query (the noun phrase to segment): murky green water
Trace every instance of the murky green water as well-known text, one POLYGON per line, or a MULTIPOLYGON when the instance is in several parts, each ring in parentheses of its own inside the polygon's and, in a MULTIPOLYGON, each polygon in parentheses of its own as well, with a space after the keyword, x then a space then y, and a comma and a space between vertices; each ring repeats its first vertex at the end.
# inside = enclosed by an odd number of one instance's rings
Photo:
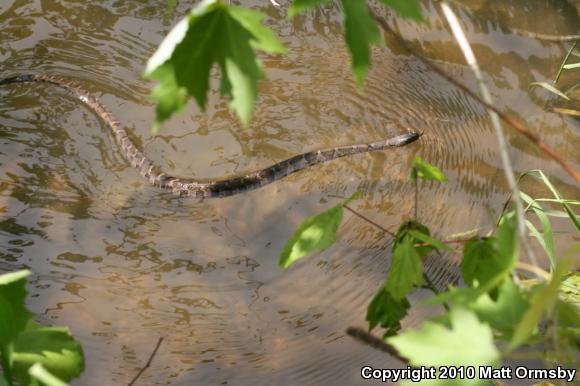
MULTIPOLYGON (((150 132, 154 109, 147 97, 152 85, 140 79, 146 61, 169 30, 191 5, 181 1, 172 16, 167 14, 164 1, 3 1, 0 5, 0 73, 2 77, 24 72, 57 74, 77 81, 100 97, 129 129, 147 155, 173 174, 215 178, 262 167, 308 149, 375 140, 413 128, 426 132, 420 142, 397 150, 357 156, 318 166, 254 192, 220 200, 181 199, 149 186, 123 158, 96 115, 62 91, 38 84, 4 87, 0 92, 0 272, 29 267, 35 274, 29 286, 31 309, 46 323, 70 326, 85 348, 88 369, 76 385, 126 385, 146 361, 159 336, 165 339, 150 369, 141 377, 140 384, 320 385, 365 383, 358 377, 361 365, 398 366, 396 362, 355 342, 343 333, 348 325, 363 326, 366 305, 382 281, 389 263, 388 239, 356 217, 347 217, 336 246, 283 272, 277 266, 277 254, 300 220, 361 189, 366 195, 353 206, 391 230, 411 213, 414 192, 407 179, 409 164, 417 154, 440 166, 450 176, 447 185, 426 184, 421 188, 419 218, 443 236, 471 229, 490 230, 507 196, 496 140, 484 109, 394 45, 373 52, 374 64, 363 96, 356 91, 340 32, 340 13, 337 6, 286 21, 286 6, 275 8, 265 0, 242 3, 262 9, 291 52, 285 57, 263 57, 269 80, 261 85, 259 104, 249 130, 243 130, 214 90, 205 114, 193 107, 167 124, 156 138, 150 132)), ((578 168, 580 162, 579 121, 541 110, 554 99, 541 90, 527 91, 530 81, 551 81, 568 46, 538 41, 509 31, 507 27, 552 34, 579 33, 578 9, 566 1, 470 1, 459 11, 498 106, 537 129, 543 139, 578 168)), ((463 83, 475 88, 474 80, 446 29, 436 3, 424 2, 428 26, 387 18, 412 44, 463 83)), ((517 172, 542 167, 567 197, 579 199, 578 185, 558 167, 512 130, 507 128, 510 150, 517 172)), ((450 261, 431 261, 431 275, 442 285, 458 276, 450 261)), ((562 251, 575 240, 565 234, 556 239, 562 251)), ((415 326, 423 315, 416 312, 404 321, 406 326, 415 326)), ((564 89, 579 81, 566 74, 560 81, 564 89)))

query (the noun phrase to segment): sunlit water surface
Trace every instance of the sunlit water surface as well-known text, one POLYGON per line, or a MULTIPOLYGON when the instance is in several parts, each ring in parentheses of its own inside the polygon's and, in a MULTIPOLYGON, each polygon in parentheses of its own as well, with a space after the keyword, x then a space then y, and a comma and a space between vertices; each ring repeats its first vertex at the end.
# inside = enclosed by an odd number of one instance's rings
MULTIPOLYGON (((38 84, 14 85, 0 90, 0 272, 31 268, 29 306, 43 323, 69 326, 84 346, 88 368, 75 385, 126 385, 144 364, 160 336, 165 339, 153 362, 140 381, 143 385, 248 385, 275 384, 300 385, 369 384, 360 378, 360 366, 395 367, 401 364, 352 340, 345 333, 346 326, 364 326, 366 306, 384 278, 390 259, 389 238, 348 212, 335 245, 283 272, 277 265, 279 251, 302 219, 333 205, 358 190, 365 195, 351 205, 391 231, 412 213, 414 190, 408 179, 409 166, 417 154, 443 168, 450 182, 421 184, 418 217, 441 237, 467 231, 483 234, 491 229, 507 197, 495 135, 483 108, 392 43, 373 51, 373 64, 363 94, 356 89, 340 32, 341 15, 336 5, 287 21, 287 4, 278 9, 265 0, 244 1, 244 5, 259 8, 268 15, 267 21, 290 49, 285 57, 262 57, 269 80, 260 86, 260 99, 249 129, 243 129, 213 88, 205 113, 193 106, 164 126, 159 136, 150 134, 154 108, 147 97, 152 85, 140 78, 147 60, 170 29, 187 11, 191 2, 180 2, 173 12, 166 10, 166 1, 3 1, 0 7, 0 73, 3 77, 25 72, 57 74, 75 80, 100 97, 129 130, 147 155, 175 175, 219 178, 265 166, 306 150, 376 140, 412 129, 425 132, 420 141, 400 149, 356 156, 316 166, 254 192, 218 200, 180 199, 148 185, 122 157, 101 120, 78 101, 58 89, 38 84)), ((579 121, 542 110, 555 100, 542 90, 528 90, 529 82, 552 80, 569 46, 535 40, 509 29, 555 34, 579 33, 578 9, 565 1, 517 1, 487 2, 473 0, 458 10, 498 106, 538 130, 541 138, 577 167, 580 162, 579 121)), ((446 27, 436 2, 423 2, 429 24, 418 25, 388 16, 388 21, 420 51, 470 88, 477 87, 446 27)), ((510 128, 506 131, 516 172, 542 167, 567 197, 578 199, 578 188, 570 177, 510 128)), ((429 261, 429 274, 440 287, 458 278, 453 255, 429 261)), ((431 310, 413 312, 404 322, 404 327, 414 327, 431 310)), ((561 251, 575 240, 565 234, 556 239, 561 251)), ((579 81, 566 74, 559 83, 565 89, 579 81)))

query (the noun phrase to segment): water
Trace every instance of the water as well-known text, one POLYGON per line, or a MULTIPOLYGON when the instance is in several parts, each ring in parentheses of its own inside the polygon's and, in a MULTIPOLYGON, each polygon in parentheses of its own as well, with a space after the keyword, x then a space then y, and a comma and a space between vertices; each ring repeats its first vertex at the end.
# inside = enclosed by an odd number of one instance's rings
MULTIPOLYGON (((392 231, 413 209, 413 189, 408 180, 409 165, 417 154, 441 167, 449 176, 449 183, 421 185, 419 218, 441 236, 467 231, 485 233, 493 226, 507 195, 495 136, 484 109, 391 42, 388 47, 373 50, 373 66, 363 95, 356 90, 340 31, 341 15, 336 5, 287 22, 285 5, 279 9, 262 0, 243 3, 261 9, 291 51, 285 57, 263 56, 269 81, 260 84, 260 100, 249 129, 243 129, 214 90, 204 113, 193 106, 167 124, 156 138, 150 131, 155 111, 147 95, 153 85, 140 78, 146 61, 169 30, 188 10, 189 2, 180 2, 173 13, 166 11, 165 2, 117 1, 3 1, 0 7, 0 73, 4 76, 25 72, 56 74, 73 79, 100 97, 126 126, 149 157, 175 175, 216 178, 265 166, 306 150, 380 139, 412 129, 426 132, 420 141, 400 149, 342 159, 309 169, 254 192, 219 200, 180 199, 148 185, 125 161, 96 115, 66 93, 46 85, 33 84, 4 87, 0 92, 0 272, 31 268, 29 306, 43 323, 69 326, 84 346, 88 367, 76 385, 126 385, 147 360, 159 336, 165 340, 140 384, 212 384, 259 385, 276 383, 294 385, 367 384, 358 377, 361 365, 392 367, 400 364, 350 339, 344 332, 349 325, 363 326, 367 304, 383 280, 390 260, 389 239, 362 220, 347 214, 336 245, 284 272, 276 266, 278 253, 297 225, 306 217, 332 206, 359 189, 365 195, 352 206, 392 231)), ((556 100, 542 90, 527 91, 531 81, 552 81, 568 46, 535 40, 509 31, 507 27, 547 34, 578 34, 579 14, 574 5, 563 1, 507 2, 472 1, 459 11, 498 106, 537 130, 545 141, 577 168, 580 164, 577 120, 541 110, 556 100)), ((429 26, 387 18, 415 47, 473 90, 476 86, 434 2, 424 2, 429 26)), ((512 129, 506 128, 516 172, 541 167, 568 198, 579 198, 578 187, 571 178, 512 129)), ((454 255, 429 262, 432 279, 441 286, 457 278, 454 255)), ((576 240, 566 231, 555 240, 561 252, 576 240)), ((405 320, 404 327, 416 326, 426 313, 416 310, 405 320)), ((579 81, 566 73, 558 83, 564 90, 579 81)), ((533 184, 525 184, 529 193, 547 194, 533 184)), ((556 229, 569 230, 562 221, 556 229)))

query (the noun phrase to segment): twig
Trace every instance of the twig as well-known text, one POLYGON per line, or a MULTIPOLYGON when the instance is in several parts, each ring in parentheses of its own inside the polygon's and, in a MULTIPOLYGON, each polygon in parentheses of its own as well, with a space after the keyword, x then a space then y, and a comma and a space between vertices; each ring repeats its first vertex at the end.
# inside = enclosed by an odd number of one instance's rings
POLYGON ((554 35, 538 33, 523 30, 511 27, 505 27, 514 33, 535 39, 540 40, 554 42, 572 42, 580 39, 580 35, 554 35))
POLYGON ((347 334, 357 340, 372 347, 373 348, 383 352, 387 353, 403 362, 404 363, 409 364, 409 360, 401 355, 393 346, 387 343, 381 339, 375 336, 363 329, 358 327, 348 327, 346 331, 347 334))
POLYGON ((410 47, 404 39, 397 33, 382 19, 377 15, 373 13, 374 18, 384 30, 393 36, 401 46, 423 63, 429 67, 443 78, 458 88, 485 107, 490 110, 494 111, 499 117, 503 121, 521 133, 539 148, 547 155, 559 164, 566 172, 572 176, 575 181, 580 183, 580 172, 577 171, 570 165, 552 149, 547 145, 541 141, 539 137, 530 130, 522 123, 516 119, 509 116, 498 109, 482 100, 479 96, 464 85, 460 83, 449 75, 438 66, 427 59, 410 47))
MULTIPOLYGON (((527 234, 523 214, 524 213, 519 191, 516 180, 514 176, 513 168, 509 157, 506 138, 497 113, 493 109, 488 109, 490 116, 499 144, 500 153, 505 175, 512 195, 512 199, 515 204, 518 230, 520 241, 533 265, 538 265, 537 261, 528 243, 527 234)), ((474 53, 455 14, 446 2, 442 0, 441 7, 443 12, 449 24, 457 42, 461 49, 468 64, 472 70, 475 76, 483 99, 488 105, 493 106, 493 99, 485 83, 474 53)))
POLYGON ((417 217, 418 211, 418 183, 417 178, 415 178, 414 183, 415 187, 415 191, 414 214, 414 219, 418 221, 417 217))
POLYGON ((144 372, 150 365, 160 346, 163 340, 163 337, 160 337, 154 349, 144 367, 143 366, 140 370, 128 385, 128 386, 132 386, 144 372))
MULTIPOLYGON (((578 42, 578 40, 576 40, 571 47, 567 53, 567 54, 564 59, 552 83, 554 86, 557 83, 560 77, 565 65, 567 62, 570 56, 574 50, 578 42)), ((580 37, 577 38, 580 39, 580 37)))
POLYGON ((542 269, 537 266, 528 264, 520 261, 519 261, 517 262, 516 263, 516 268, 530 272, 543 279, 547 282, 551 280, 551 274, 542 269))
POLYGON ((383 232, 393 237, 395 239, 396 235, 382 226, 371 220, 353 209, 347 205, 343 205, 344 208, 348 210, 355 215, 371 224, 383 232))

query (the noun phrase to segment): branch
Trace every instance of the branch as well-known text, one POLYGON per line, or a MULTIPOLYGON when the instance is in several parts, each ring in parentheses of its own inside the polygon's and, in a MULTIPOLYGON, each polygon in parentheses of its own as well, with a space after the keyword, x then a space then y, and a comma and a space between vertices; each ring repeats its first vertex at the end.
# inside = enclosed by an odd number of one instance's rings
POLYGON ((580 172, 577 171, 570 165, 552 149, 547 145, 541 141, 539 137, 530 130, 522 123, 516 119, 509 116, 498 109, 482 100, 479 96, 464 85, 460 83, 449 75, 438 66, 425 58, 411 47, 404 39, 389 26, 387 22, 372 12, 375 19, 384 30, 394 37, 397 42, 406 50, 446 80, 461 90, 476 101, 488 109, 496 113, 500 119, 515 129, 527 138, 539 148, 547 155, 559 164, 566 172, 572 176, 575 181, 580 183, 580 172))
POLYGON ((140 369, 140 370, 128 385, 128 386, 132 386, 150 365, 160 346, 163 340, 163 337, 160 337, 156 345, 147 362, 144 367, 140 369))
POLYGON ((396 235, 390 231, 373 221, 356 211, 345 204, 343 207, 348 210, 355 215, 362 219, 366 221, 377 228, 378 229, 394 238, 396 237, 396 235))
POLYGON ((383 340, 375 336, 363 329, 358 327, 348 327, 346 331, 347 334, 360 342, 370 346, 375 349, 387 353, 401 361, 406 364, 409 364, 409 360, 401 355, 393 346, 387 343, 383 340))

